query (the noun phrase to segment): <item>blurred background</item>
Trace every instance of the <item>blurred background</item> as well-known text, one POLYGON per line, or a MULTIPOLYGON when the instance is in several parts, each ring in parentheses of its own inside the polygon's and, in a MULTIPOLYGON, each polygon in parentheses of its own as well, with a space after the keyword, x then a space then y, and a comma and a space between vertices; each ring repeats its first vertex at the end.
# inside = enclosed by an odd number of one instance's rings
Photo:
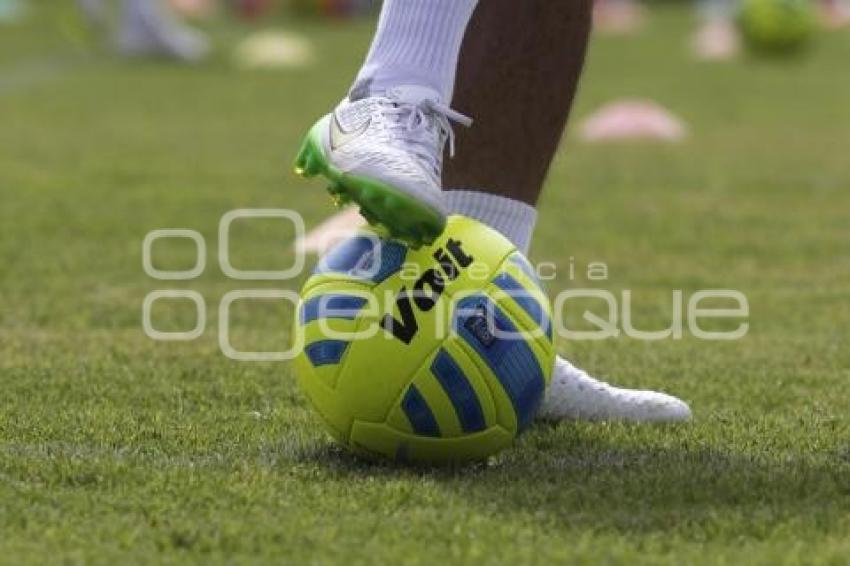
MULTIPOLYGON (((848 433, 850 361, 850 29, 844 0, 756 0, 699 2, 600 0, 586 68, 569 126, 546 185, 531 257, 554 265, 559 277, 546 283, 551 293, 578 286, 633 292, 633 326, 648 331, 670 327, 673 290, 735 289, 750 301, 749 334, 734 342, 618 339, 557 342, 559 352, 592 373, 626 386, 667 390, 691 402, 696 421, 682 428, 575 425, 537 427, 491 468, 435 479, 363 466, 334 452, 294 385, 289 364, 237 363, 219 350, 218 307, 226 292, 247 288, 299 289, 306 275, 275 282, 230 280, 218 265, 218 226, 223 214, 238 208, 292 208, 312 231, 335 213, 321 184, 303 182, 291 173, 292 159, 307 128, 345 95, 368 47, 379 4, 363 0, 0 0, 0 431, 4 556, 12 561, 52 561, 62 550, 96 563, 130 548, 205 553, 314 556, 412 556, 403 543, 415 539, 439 550, 466 541, 484 555, 500 545, 545 540, 558 560, 582 549, 592 557, 626 546, 643 558, 648 549, 686 549, 693 560, 809 560, 846 558, 848 433), (197 230, 205 244, 205 270, 190 281, 161 281, 144 274, 142 244, 148 232, 164 228, 197 230), (156 289, 196 291, 207 316, 196 340, 154 341, 142 331, 142 303, 156 289), (472 506, 455 524, 467 531, 445 529, 444 514, 462 502, 472 506), (590 261, 607 264, 604 282, 586 277, 590 261)), ((229 257, 239 270, 284 270, 294 259, 293 227, 273 218, 233 223, 229 257)), ((229 341, 242 351, 285 351, 293 312, 287 304, 247 301, 232 305, 229 341)), ((152 261, 159 270, 191 270, 199 253, 192 239, 169 238, 153 244, 152 261)), ((181 332, 199 324, 193 301, 162 299, 150 315, 157 330, 181 332)), ((592 330, 576 301, 565 315, 570 328, 592 330)))
MULTIPOLYGON (((218 218, 233 208, 290 207, 301 212, 312 230, 332 214, 321 187, 298 182, 290 173, 290 162, 306 127, 344 96, 369 44, 379 1, 355 0, 0 0, 0 187, 2 198, 3 319, 29 323, 45 317, 64 328, 83 318, 95 326, 137 325, 139 299, 148 283, 141 270, 140 243, 149 230, 166 227, 192 227, 214 244, 218 218)), ((800 256, 794 271, 805 269, 801 263, 843 252, 848 198, 847 146, 850 141, 850 13, 846 0, 701 0, 697 2, 597 0, 595 30, 579 97, 547 190, 534 252, 565 267, 598 257, 623 263, 611 272, 633 283, 660 265, 673 284, 699 281, 708 257, 759 249, 734 281, 722 281, 736 269, 711 273, 730 287, 745 286, 758 271, 759 283, 779 264, 759 260, 800 256), (567 224, 567 251, 560 244, 561 224, 567 224)), ((254 265, 280 265, 292 261, 292 237, 272 221, 245 239, 243 257, 254 265)), ((159 251, 162 266, 183 265, 195 249, 174 244, 159 251)), ((203 274, 217 291, 216 269, 203 274)), ((817 264, 817 271, 837 266, 831 261, 817 264)))

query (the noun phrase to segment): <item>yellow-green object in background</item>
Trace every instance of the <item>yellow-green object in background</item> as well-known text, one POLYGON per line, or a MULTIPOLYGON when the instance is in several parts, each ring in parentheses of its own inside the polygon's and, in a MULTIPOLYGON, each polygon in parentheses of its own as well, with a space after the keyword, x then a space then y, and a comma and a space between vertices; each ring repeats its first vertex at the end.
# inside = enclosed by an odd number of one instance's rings
POLYGON ((810 0, 744 0, 738 19, 740 29, 748 47, 757 52, 771 54, 790 54, 800 50, 810 43, 815 33, 817 24, 814 8, 810 0))

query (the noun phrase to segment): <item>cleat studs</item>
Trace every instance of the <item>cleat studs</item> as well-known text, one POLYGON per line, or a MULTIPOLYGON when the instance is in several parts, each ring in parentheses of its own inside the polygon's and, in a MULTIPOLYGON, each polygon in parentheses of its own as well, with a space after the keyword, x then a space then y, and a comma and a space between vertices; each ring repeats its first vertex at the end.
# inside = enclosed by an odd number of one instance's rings
POLYGON ((367 221, 371 225, 377 224, 377 219, 373 213, 362 205, 360 208, 360 213, 367 221))
POLYGON ((305 149, 302 149, 296 159, 294 166, 294 173, 302 177, 308 177, 308 157, 306 153, 305 149))
POLYGON ((317 149, 308 137, 303 144, 296 158, 294 166, 294 171, 297 175, 308 178, 313 177, 322 172, 322 166, 321 159, 317 153, 317 149))
POLYGON ((333 182, 326 188, 331 197, 335 206, 338 207, 342 207, 351 202, 351 198, 343 185, 338 182, 333 182))

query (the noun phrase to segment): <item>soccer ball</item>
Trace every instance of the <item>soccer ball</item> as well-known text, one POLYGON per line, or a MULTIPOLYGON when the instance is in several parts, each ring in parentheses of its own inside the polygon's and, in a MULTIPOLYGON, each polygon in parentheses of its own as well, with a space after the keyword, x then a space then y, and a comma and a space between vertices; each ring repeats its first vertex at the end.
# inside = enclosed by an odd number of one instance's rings
POLYGON ((816 26, 816 20, 813 7, 810 0, 745 0, 740 11, 738 20, 741 31, 747 45, 757 52, 777 54, 786 54, 799 50, 809 42, 814 34, 816 26))
POLYGON ((412 462, 439 463, 481 460, 511 445, 516 436, 529 426, 540 404, 554 364, 551 311, 529 263, 508 240, 484 225, 463 216, 450 216, 444 233, 431 245, 413 249, 400 242, 384 239, 370 228, 336 246, 320 262, 302 290, 296 325, 304 346, 295 363, 299 384, 335 439, 356 453, 412 462))

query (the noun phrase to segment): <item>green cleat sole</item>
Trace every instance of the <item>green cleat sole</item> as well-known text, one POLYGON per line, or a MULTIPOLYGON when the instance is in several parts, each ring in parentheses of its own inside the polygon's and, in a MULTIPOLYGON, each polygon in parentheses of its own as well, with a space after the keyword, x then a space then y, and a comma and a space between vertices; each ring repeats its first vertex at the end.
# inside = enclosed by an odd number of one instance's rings
POLYGON ((359 206, 360 214, 372 225, 385 230, 392 237, 404 241, 415 248, 432 243, 444 230, 446 221, 442 214, 396 188, 373 179, 344 173, 330 163, 322 147, 320 129, 326 123, 323 119, 315 125, 307 135, 299 151, 294 164, 294 170, 296 174, 306 178, 321 176, 329 181, 328 191, 337 207, 355 203, 359 206))

